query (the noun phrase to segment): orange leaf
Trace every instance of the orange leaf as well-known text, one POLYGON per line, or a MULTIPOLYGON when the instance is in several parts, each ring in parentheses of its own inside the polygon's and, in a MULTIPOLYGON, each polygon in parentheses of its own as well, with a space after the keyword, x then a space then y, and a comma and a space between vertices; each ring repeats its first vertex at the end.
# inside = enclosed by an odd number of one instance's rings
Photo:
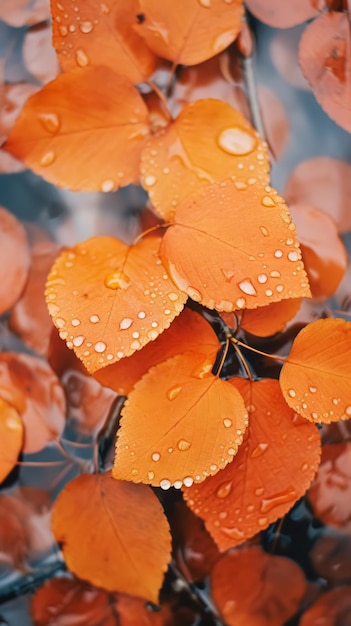
POLYGON ((73 190, 98 191, 111 191, 133 182, 138 182, 140 153, 149 131, 146 107, 140 95, 130 82, 106 67, 79 69, 61 75, 28 100, 17 122, 10 133, 5 148, 13 155, 22 160, 38 174, 42 175, 45 179, 61 187, 69 187, 73 190))
POLYGON ((135 84, 143 81, 149 77, 155 67, 155 56, 134 29, 138 7, 138 0, 129 0, 125 2, 118 0, 106 0, 102 3, 91 0, 62 0, 58 2, 51 0, 51 5, 53 20, 53 43, 64 71, 68 71, 77 67, 98 66, 106 66, 129 79, 135 84))
POLYGON ((308 608, 299 621, 300 626, 335 626, 338 624, 347 626, 351 615, 351 586, 333 589, 326 592, 319 597, 313 605, 308 608))
POLYGON ((242 312, 242 316, 240 320, 240 327, 250 333, 260 337, 267 337, 281 331, 285 328, 287 322, 291 320, 296 314, 300 308, 302 302, 301 298, 290 298, 292 299, 283 300, 279 302, 275 302, 264 307, 259 307, 256 309, 247 309, 242 312))
POLYGON ((316 7, 317 3, 312 0, 296 0, 292 3, 283 3, 279 0, 246 0, 246 4, 251 13, 260 20, 265 23, 274 28, 289 28, 306 21, 318 15, 319 11, 316 7))
POLYGON ((297 230, 297 234, 300 244, 302 257, 313 297, 318 298, 326 298, 334 294, 345 273, 347 266, 347 253, 344 245, 338 234, 335 222, 324 212, 306 205, 298 204, 289 207, 297 230))
POLYGON ((281 626, 298 611, 299 607, 307 588, 307 583, 302 570, 295 562, 287 558, 279 556, 272 556, 266 553, 259 547, 253 547, 224 555, 215 565, 211 577, 212 596, 227 626, 281 626))
POLYGON ((142 352, 136 352, 128 358, 113 364, 95 372, 93 376, 104 385, 113 389, 121 395, 128 395, 138 380, 153 366, 171 357, 186 351, 193 351, 204 355, 214 362, 216 354, 220 348, 220 344, 211 326, 197 313, 186 307, 173 322, 170 327, 159 336, 156 340, 149 343, 143 348, 142 352))
POLYGON ((339 528, 344 531, 351 533, 351 507, 350 503, 351 489, 351 443, 346 442, 339 444, 331 444, 323 447, 321 464, 316 477, 308 493, 308 497, 316 516, 326 524, 339 528))
POLYGON ((278 381, 267 379, 251 383, 247 380, 236 378, 231 381, 241 393, 250 412, 249 426, 244 437, 244 441, 232 463, 213 477, 209 478, 203 483, 184 490, 185 499, 192 510, 204 520, 207 528, 222 551, 241 543, 267 527, 273 522, 287 513, 298 499, 306 492, 317 470, 320 457, 320 439, 316 427, 295 416, 286 404, 281 394, 278 381))
POLYGON ((60 331, 60 337, 66 340, 68 347, 73 348, 88 370, 92 372, 135 352, 157 337, 182 310, 187 296, 179 290, 168 276, 157 254, 161 238, 154 236, 145 239, 136 245, 129 246, 112 237, 97 237, 89 239, 62 253, 54 265, 48 278, 46 294, 49 310, 55 324, 60 331))
POLYGON ((56 501, 53 513, 52 524, 56 540, 63 543, 63 553, 68 567, 78 576, 107 590, 133 594, 154 602, 158 601, 158 593, 170 556, 171 545, 168 524, 161 505, 149 487, 111 479, 110 473, 94 475, 82 475, 67 484, 56 501))
POLYGON ((13 306, 20 296, 26 282, 30 263, 30 255, 25 230, 18 220, 9 212, 5 209, 0 207, 0 266, 7 269, 1 273, 0 292, 0 315, 13 306))
POLYGON ((21 416, 25 427, 23 452, 28 453, 34 453, 44 448, 47 443, 56 439, 62 432, 65 422, 65 399, 63 390, 56 376, 49 366, 43 361, 27 354, 7 353, 0 353, 0 398, 12 405, 21 416))
POLYGON ((0 398, 0 484, 11 471, 15 465, 22 447, 23 437, 23 424, 21 419, 16 410, 6 402, 0 398))
POLYGON ((347 131, 351 132, 351 107, 349 94, 351 86, 351 43, 349 25, 349 18, 347 12, 331 11, 321 15, 308 26, 301 37, 299 49, 299 62, 304 75, 309 83, 318 102, 325 112, 338 124, 347 131))
POLYGON ((295 228, 285 203, 275 190, 259 184, 240 190, 230 180, 224 183, 208 186, 186 201, 177 210, 173 224, 167 231, 162 241, 160 252, 174 282, 194 300, 211 309, 228 312, 237 309, 254 308, 284 299, 306 296, 310 293, 300 254, 298 243, 295 237, 295 228))
POLYGON ((285 361, 280 374, 280 385, 286 401, 290 407, 312 422, 321 422, 328 423, 351 418, 351 365, 349 356, 351 352, 351 322, 346 322, 341 319, 321 319, 306 326, 297 336, 293 344, 289 355, 285 361))
POLYGON ((160 4, 159 0, 139 0, 139 24, 135 27, 137 32, 144 38, 148 46, 158 55, 174 62, 174 64, 195 65, 217 54, 230 45, 235 39, 240 31, 243 14, 243 0, 232 0, 223 4, 223 0, 177 0, 176 6, 172 0, 163 0, 160 4))
POLYGON ((331 527, 325 527, 319 530, 317 538, 309 552, 308 559, 318 576, 326 580, 329 586, 335 586, 339 584, 351 584, 351 572, 350 568, 351 556, 351 534, 344 533, 331 527))
POLYGON ((231 178, 241 189, 259 180, 264 183, 269 183, 269 164, 266 144, 262 140, 243 115, 224 102, 213 99, 198 100, 186 106, 175 121, 166 128, 150 138, 143 151, 141 168, 143 185, 148 192, 153 205, 164 218, 169 219, 173 217, 176 208, 193 192, 204 188, 210 183, 231 178))
POLYGON ((247 415, 241 395, 227 382, 211 374, 212 362, 193 352, 189 352, 174 357, 153 367, 135 386, 122 411, 121 425, 117 437, 115 464, 112 471, 115 478, 147 483, 167 489, 173 485, 179 489, 183 484, 188 486, 194 482, 202 482, 206 476, 214 474, 232 460, 241 442, 247 423, 247 415), (154 387, 158 393, 149 393, 154 387))

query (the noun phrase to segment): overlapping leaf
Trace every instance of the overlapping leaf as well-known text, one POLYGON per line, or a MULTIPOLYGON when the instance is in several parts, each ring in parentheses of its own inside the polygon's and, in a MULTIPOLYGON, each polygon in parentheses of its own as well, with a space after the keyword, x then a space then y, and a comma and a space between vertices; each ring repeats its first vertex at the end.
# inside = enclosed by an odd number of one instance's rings
POLYGON ((334 626, 338 624, 346 626, 351 616, 351 586, 332 589, 321 595, 311 607, 309 607, 300 620, 300 626, 317 626, 320 624, 324 626, 334 626))
POLYGON ((351 323, 340 319, 321 319, 306 326, 297 336, 293 344, 289 355, 286 359, 280 374, 280 385, 286 401, 291 408, 310 421, 328 423, 351 418, 351 364, 349 356, 351 352, 351 323))
POLYGON ((216 99, 205 99, 190 104, 184 107, 177 119, 165 129, 150 138, 142 154, 141 172, 143 185, 148 192, 153 205, 164 218, 169 219, 188 196, 193 192, 205 188, 208 184, 231 178, 240 190, 258 181, 269 183, 269 163, 266 145, 242 114, 226 103, 216 99))
POLYGON ((128 358, 115 363, 95 372, 93 376, 104 385, 116 390, 121 395, 128 395, 138 380, 153 366, 171 357, 186 351, 193 351, 202 354, 214 362, 216 354, 220 346, 219 342, 212 328, 198 313, 186 308, 180 314, 173 322, 169 328, 153 341, 148 343, 141 352, 136 352, 128 358))
POLYGON ((240 320, 240 327, 250 333, 260 337, 267 337, 283 330, 287 322, 291 320, 297 313, 301 305, 301 298, 292 298, 270 304, 265 307, 259 307, 255 309, 246 309, 242 312, 240 320))
POLYGON ((79 67, 86 67, 91 65, 108 67, 128 78, 135 84, 144 80, 152 73, 155 65, 155 59, 154 55, 135 30, 134 26, 137 22, 138 4, 137 0, 130 0, 123 2, 116 0, 106 0, 99 2, 92 0, 77 0, 73 2, 69 0, 51 0, 51 7, 53 19, 53 44, 56 49, 62 67, 66 71, 79 67))
POLYGON ((216 473, 233 459, 242 440, 247 424, 247 413, 241 395, 233 386, 211 374, 213 362, 194 352, 189 352, 174 357, 152 368, 136 385, 123 409, 120 428, 118 432, 113 477, 147 483, 167 489, 173 485, 179 489, 183 484, 188 486, 195 482, 201 482, 208 476, 216 473), (158 394, 149 393, 156 385, 158 394))
POLYGON ((23 437, 23 423, 17 411, 10 405, 2 399, 0 397, 0 482, 2 482, 11 471, 15 465, 22 447, 23 437))
POLYGON ((10 213, 5 209, 0 207, 0 258, 1 266, 7 270, 1 272, 0 292, 0 314, 2 314, 15 304, 21 294, 28 276, 30 261, 30 254, 25 230, 18 220, 10 213))
POLYGON ((219 53, 233 42, 240 31, 243 12, 243 0, 232 0, 224 2, 220 0, 178 0, 176 6, 172 0, 165 0, 161 3, 157 0, 138 0, 139 8, 139 22, 135 29, 142 36, 149 47, 158 55, 174 62, 174 64, 195 65, 219 53))
POLYGON ((47 0, 11 0, 11 3, 1 3, 0 10, 0 19, 6 22, 13 27, 21 27, 27 25, 39 23, 49 19, 50 15, 50 11, 47 0))
POLYGON ((274 28, 289 28, 306 21, 318 15, 318 3, 314 0, 294 0, 294 4, 282 3, 278 0, 246 0, 247 7, 258 19, 274 28))
POLYGON ((107 590, 124 592, 157 602, 158 594, 167 565, 170 559, 170 538, 168 524, 160 503, 149 487, 111 479, 110 473, 94 475, 83 475, 70 482, 61 493, 54 507, 52 523, 56 541, 63 543, 63 553, 68 567, 79 577, 107 590))
POLYGON ((50 313, 62 339, 66 340, 68 347, 73 348, 88 370, 92 372, 132 354, 157 337, 182 310, 187 296, 177 288, 167 274, 158 256, 160 237, 152 236, 131 247, 112 237, 94 237, 62 253, 54 265, 48 278, 46 296, 50 313))
POLYGON ((295 415, 287 406, 281 394, 278 381, 267 379, 252 383, 243 379, 232 379, 233 383, 242 395, 249 412, 249 425, 243 442, 234 460, 223 470, 200 485, 194 485, 188 489, 184 489, 184 496, 191 509, 204 520, 207 528, 222 551, 241 543, 267 527, 285 514, 306 491, 317 470, 320 457, 320 441, 317 429, 295 415))
POLYGON ((309 286, 303 266, 299 246, 295 236, 295 228, 285 203, 275 190, 257 183, 244 189, 238 189, 232 181, 207 186, 178 207, 173 223, 166 233, 161 244, 160 253, 174 282, 194 300, 211 309, 228 312, 237 309, 254 308, 289 298, 309 296, 309 286))
POLYGON ((60 187, 69 187, 73 190, 98 191, 111 191, 121 186, 138 181, 140 153, 149 131, 146 107, 140 95, 130 82, 107 67, 91 67, 83 70, 79 68, 61 75, 28 100, 9 136, 5 147, 11 154, 22 160, 37 173, 60 187))

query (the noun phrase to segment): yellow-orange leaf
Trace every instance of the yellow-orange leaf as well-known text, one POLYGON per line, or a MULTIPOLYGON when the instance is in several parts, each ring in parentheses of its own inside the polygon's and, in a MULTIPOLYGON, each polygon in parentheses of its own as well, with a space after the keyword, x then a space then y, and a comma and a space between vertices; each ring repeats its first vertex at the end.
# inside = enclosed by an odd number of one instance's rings
POLYGON ((158 213, 167 219, 172 217, 176 209, 191 193, 212 183, 230 178, 235 181, 240 189, 259 180, 264 183, 269 183, 269 163, 266 145, 242 114, 223 101, 212 99, 203 99, 187 105, 173 123, 149 139, 143 151, 141 168, 143 185, 148 192, 151 200, 158 213))
POLYGON ((19 415, 15 409, 2 399, 0 397, 0 484, 6 477, 15 465, 20 451, 22 447, 23 437, 23 424, 19 415))
POLYGON ((171 546, 169 528, 160 503, 149 487, 112 479, 109 473, 94 475, 82 475, 70 482, 59 495, 54 507, 52 522, 53 531, 57 541, 63 543, 63 552, 67 565, 77 576, 107 590, 123 592, 157 602, 158 594, 167 565, 170 559, 171 546))
POLYGON ((184 490, 185 499, 193 511, 205 520, 205 525, 221 550, 225 550, 241 543, 267 527, 273 522, 287 513, 297 500, 306 492, 317 470, 320 457, 320 437, 315 426, 306 422, 294 414, 286 404, 280 390, 278 381, 267 379, 251 383, 247 380, 236 378, 231 381, 240 392, 250 413, 249 424, 243 442, 233 462, 215 476, 209 478, 203 483, 184 490))
POLYGON ((245 189, 238 189, 232 181, 208 186, 181 204, 177 209, 173 224, 166 233, 161 244, 161 254, 175 283, 192 298, 211 309, 228 312, 236 309, 255 308, 288 298, 310 296, 309 287, 301 259, 301 254, 295 235, 295 228, 285 203, 275 190, 257 183, 245 189))
POLYGON ((134 29, 138 7, 138 0, 129 0, 125 3, 118 0, 105 0, 101 3, 94 0, 62 0, 58 2, 51 0, 51 7, 53 19, 53 44, 56 49, 62 68, 66 71, 79 67, 96 66, 107 66, 128 78, 135 84, 144 80, 151 74, 155 65, 155 56, 134 29))
POLYGON ((193 351, 202 354, 214 362, 220 345, 219 341, 212 328, 198 313, 186 308, 173 322, 170 327, 155 340, 147 344, 141 352, 136 352, 127 359, 122 360, 95 372, 94 377, 102 384, 115 390, 121 395, 128 395, 138 380, 153 366, 171 357, 186 351, 193 351))
POLYGON ((125 405, 117 440, 115 463, 112 471, 115 478, 148 483, 166 489, 173 486, 179 489, 183 484, 189 486, 194 482, 202 482, 206 476, 212 475, 232 461, 242 440, 247 423, 247 414, 241 394, 229 383, 211 374, 212 362, 193 351, 174 357, 152 368, 136 385, 125 405), (157 388, 157 394, 152 391, 157 388))
POLYGON ((301 569, 294 561, 284 557, 267 554, 259 546, 225 554, 215 565, 211 575, 211 585, 212 595, 222 617, 228 626, 281 626, 298 611, 299 607, 307 588, 307 582, 301 569))
POLYGON ((289 355, 284 363, 280 376, 280 384, 285 399, 289 406, 310 421, 328 423, 351 418, 351 322, 347 322, 341 319, 322 319, 308 325, 297 335, 289 355))
POLYGON ((268 337, 283 330, 287 322, 291 320, 297 313, 301 305, 301 298, 290 298, 279 302, 275 302, 264 307, 259 307, 255 309, 247 309, 243 311, 240 320, 240 327, 246 331, 260 337, 268 337))
POLYGON ((46 293, 49 311, 62 339, 66 340, 68 347, 73 348, 88 370, 92 372, 132 354, 157 337, 182 310, 187 296, 177 288, 167 274, 157 254, 161 238, 154 236, 145 239, 136 245, 129 246, 112 237, 98 237, 92 238, 62 253, 54 265, 48 278, 46 293))
POLYGON ((84 69, 76 69, 61 75, 28 100, 9 136, 5 147, 11 154, 22 160, 38 174, 60 187, 69 187, 74 190, 97 191, 111 191, 121 186, 138 181, 140 153, 149 131, 146 107, 140 95, 130 82, 106 67, 93 67, 84 69))
POLYGON ((139 23, 136 27, 137 32, 143 37, 150 48, 158 55, 172 61, 176 64, 195 65, 219 53, 233 42, 240 31, 243 12, 243 0, 232 0, 228 3, 221 0, 177 0, 176 4, 171 0, 139 0, 139 23))

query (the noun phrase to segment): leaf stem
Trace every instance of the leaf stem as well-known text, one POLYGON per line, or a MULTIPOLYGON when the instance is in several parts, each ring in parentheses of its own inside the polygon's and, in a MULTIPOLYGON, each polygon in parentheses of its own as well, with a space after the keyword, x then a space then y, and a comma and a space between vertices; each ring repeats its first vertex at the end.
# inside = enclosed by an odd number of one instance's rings
POLYGON ((230 341, 232 342, 234 348, 235 348, 235 344, 238 346, 245 348, 253 352, 262 356, 270 358, 274 360, 279 360, 285 362, 286 358, 279 355, 274 354, 270 354, 257 349, 241 341, 234 337, 231 337, 230 341))
MULTIPOLYGON (((253 125, 263 140, 266 140, 265 132, 258 97, 253 67, 252 55, 242 55, 242 63, 244 75, 244 79, 250 111, 251 119, 253 125)), ((246 11, 245 10, 244 23, 248 29, 249 25, 246 11)))

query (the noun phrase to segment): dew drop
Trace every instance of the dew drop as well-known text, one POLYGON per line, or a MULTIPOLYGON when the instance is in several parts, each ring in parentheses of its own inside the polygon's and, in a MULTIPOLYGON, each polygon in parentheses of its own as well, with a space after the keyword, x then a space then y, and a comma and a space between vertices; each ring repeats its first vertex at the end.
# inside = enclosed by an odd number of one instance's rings
POLYGON ((187 292, 191 299, 195 301, 196 302, 200 302, 202 298, 202 296, 200 292, 196 289, 190 286, 189 286, 187 290, 187 292))
POLYGON ((60 125, 61 125, 59 116, 55 113, 39 113, 38 117, 44 129, 51 133, 55 133, 60 129, 60 125))
POLYGON ((80 23, 79 26, 80 31, 84 34, 88 34, 88 33, 92 32, 92 31, 94 27, 93 23, 90 21, 84 21, 80 23))
POLYGON ((83 343, 85 339, 85 337, 81 335, 82 336, 78 336, 73 339, 73 345, 76 347, 80 347, 83 343))
POLYGON ((68 30, 66 26, 64 25, 60 25, 58 29, 61 36, 66 37, 68 34, 68 30))
POLYGON ((94 346, 95 351, 99 353, 103 353, 106 349, 107 347, 105 343, 101 341, 98 341, 94 346))
POLYGON ((244 308, 246 305, 246 300, 243 298, 238 298, 236 301, 236 306, 240 309, 244 308))
POLYGON ((72 319, 71 324, 71 325, 75 327, 79 326, 81 322, 80 321, 79 319, 76 318, 72 319))
POLYGON ((121 330, 125 330, 129 328, 133 323, 133 321, 131 318, 127 318, 127 317, 122 319, 119 325, 119 327, 121 330))
POLYGON ((54 151, 52 149, 44 154, 40 160, 40 165, 44 167, 46 167, 50 165, 55 161, 56 157, 56 155, 54 151))
POLYGON ((244 129, 239 126, 235 126, 233 127, 224 129, 219 135, 217 141, 220 148, 227 153, 233 155, 245 155, 253 151, 256 145, 256 139, 244 129))
POLYGON ((266 517, 262 517, 258 519, 258 525, 262 527, 266 526, 268 522, 268 518, 266 517))
POLYGON ((291 261, 298 261, 300 257, 299 252, 295 250, 288 252, 288 259, 291 261))
POLYGON ((265 292, 265 294, 267 297, 271 297, 273 295, 273 291, 271 289, 267 289, 265 292))
POLYGON ((181 451, 186 451, 191 447, 191 443, 188 441, 184 439, 180 439, 177 444, 178 449, 181 451))
POLYGON ((263 284, 267 282, 268 278, 266 274, 262 273, 263 274, 258 275, 258 282, 261 284, 263 284))
MULTIPOLYGON (((168 298, 173 302, 177 300, 178 300, 179 296, 174 292, 172 292, 167 294, 168 298)), ((168 279, 168 276, 167 277, 168 279)))
POLYGON ((140 319, 144 319, 146 317, 146 313, 144 311, 140 311, 138 314, 138 318, 140 319))
POLYGON ((315 393, 317 392, 317 388, 312 386, 311 387, 310 385, 309 390, 311 393, 315 393))
POLYGON ((266 498, 262 500, 260 509, 262 513, 266 513, 276 507, 289 502, 294 501, 297 497, 297 492, 293 489, 288 489, 284 491, 279 493, 278 493, 273 496, 266 498))
POLYGON ((65 325, 65 320, 59 317, 57 319, 56 317, 55 324, 57 328, 63 328, 65 325))
POLYGON ((173 486, 175 489, 179 489, 181 488, 183 483, 181 482, 183 481, 177 480, 179 481, 175 481, 173 485, 173 486))
POLYGON ((351 406, 347 406, 345 410, 345 414, 349 416, 351 416, 351 406))
POLYGON ((95 323, 94 324, 99 322, 100 320, 99 316, 97 315, 91 315, 90 318, 89 317, 91 323, 95 323))
POLYGON ((280 258, 284 255, 283 254, 282 250, 279 249, 274 252, 274 257, 276 258, 280 258))
POLYGON ((160 485, 161 489, 166 490, 167 490, 171 487, 171 483, 168 479, 164 479, 160 481, 160 485))
POLYGON ((174 386, 168 390, 167 395, 167 396, 169 400, 173 400, 178 396, 182 389, 182 387, 180 386, 174 386))
POLYGON ((223 527, 222 526, 221 531, 230 538, 232 538, 236 540, 243 540, 245 536, 244 532, 239 529, 235 527, 223 527))
POLYGON ((228 497, 232 490, 232 481, 222 483, 217 489, 216 492, 216 496, 221 499, 228 497))
POLYGON ((228 269, 221 269, 221 271, 224 277, 226 282, 230 282, 233 277, 234 277, 236 272, 234 270, 228 269))
POLYGON ((296 391, 293 389, 289 389, 288 391, 288 395, 293 398, 297 397, 296 396, 296 391))
POLYGON ((89 60, 86 54, 82 49, 78 49, 75 53, 76 63, 77 61, 78 66, 82 67, 86 67, 89 63, 89 60))
POLYGON ((232 420, 228 418, 224 418, 226 419, 223 419, 223 423, 226 428, 230 428, 232 425, 232 420))
POLYGON ((201 7, 208 8, 211 6, 211 0, 198 0, 198 2, 201 7))
POLYGON ((254 493, 255 493, 256 496, 260 497, 264 492, 264 488, 260 487, 262 488, 257 488, 254 493))
POLYGON ((149 187, 154 185, 156 182, 157 178, 151 175, 147 175, 145 179, 145 185, 149 187))
POLYGON ((159 461, 161 457, 160 453, 156 452, 154 452, 151 456, 152 460, 155 462, 159 461))
POLYGON ((148 478, 150 481, 153 480, 155 475, 154 476, 154 472, 150 471, 148 473, 148 478))
POLYGON ((141 345, 139 341, 138 340, 134 340, 131 344, 130 346, 132 350, 136 350, 140 349, 141 345))
POLYGON ((131 281, 127 275, 122 271, 114 271, 106 276, 104 280, 105 286, 111 289, 125 289, 129 286, 131 281))
POLYGON ((238 286, 239 286, 240 290, 244 292, 245 294, 250 295, 256 295, 257 293, 255 288, 250 279, 246 279, 242 281, 241 281, 238 286))
POLYGON ((260 226, 260 229, 262 233, 265 237, 269 236, 269 232, 267 228, 264 226, 260 226))
POLYGON ((261 201, 262 205, 266 207, 275 207, 276 205, 273 199, 269 196, 264 196, 261 201))
POLYGON ((152 330, 148 332, 148 336, 151 341, 152 341, 156 340, 159 335, 158 331, 152 330))
POLYGON ((191 487, 194 481, 193 480, 191 477, 185 477, 183 481, 183 484, 187 487, 191 487))
POLYGON ((252 452, 250 456, 252 457, 250 458, 257 458, 264 454, 268 448, 268 444, 266 443, 259 443, 252 452))
POLYGON ((113 180, 111 179, 107 179, 103 181, 101 185, 101 191, 104 192, 111 192, 114 188, 115 184, 113 180))

